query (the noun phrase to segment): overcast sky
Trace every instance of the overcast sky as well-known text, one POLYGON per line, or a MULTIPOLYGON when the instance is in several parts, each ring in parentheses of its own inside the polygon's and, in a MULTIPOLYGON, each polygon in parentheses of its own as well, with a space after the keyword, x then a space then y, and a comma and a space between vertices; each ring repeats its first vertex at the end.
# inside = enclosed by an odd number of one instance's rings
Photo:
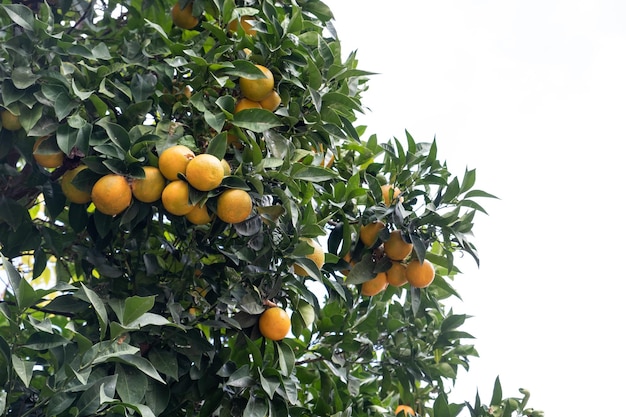
POLYGON ((532 391, 529 406, 546 411, 546 416, 617 415, 626 367, 622 359, 623 299, 626 287, 621 258, 624 252, 623 192, 624 188, 624 145, 626 138, 626 1, 542 0, 508 1, 326 0, 336 16, 336 25, 345 53, 357 50, 361 69, 380 73, 372 78, 363 102, 371 110, 360 119, 380 138, 402 137, 406 128, 416 139, 430 141, 436 134, 440 158, 447 160, 450 168, 461 177, 465 167, 477 169, 477 186, 501 198, 482 202, 490 216, 476 216, 475 241, 482 261, 479 269, 470 262, 463 262, 463 275, 454 283, 464 300, 454 311, 473 315, 466 328, 473 335, 481 357, 472 361, 470 373, 462 374, 451 398, 456 401, 473 400, 477 388, 484 402, 489 400, 494 379, 499 375, 506 396, 517 396, 520 386, 532 391))

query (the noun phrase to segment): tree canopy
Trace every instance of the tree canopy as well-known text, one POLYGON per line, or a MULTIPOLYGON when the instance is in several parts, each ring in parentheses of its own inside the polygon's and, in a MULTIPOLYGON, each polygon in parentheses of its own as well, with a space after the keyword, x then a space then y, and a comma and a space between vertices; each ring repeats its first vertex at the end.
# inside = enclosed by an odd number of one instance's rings
POLYGON ((382 141, 357 122, 371 72, 359 68, 356 53, 343 52, 330 9, 319 0, 108 0, 52 0, 0 4, 0 251, 6 290, 0 304, 0 411, 9 416, 359 416, 392 415, 400 404, 422 416, 447 417, 466 410, 473 416, 543 415, 527 407, 528 393, 504 399, 498 378, 490 401, 453 404, 447 400, 457 375, 477 353, 463 325, 469 316, 453 312, 444 301, 458 296, 453 283, 461 274, 454 262, 461 253, 479 260, 472 233, 474 215, 485 211, 480 200, 494 196, 477 188, 474 168, 455 176, 439 156, 436 141, 418 141, 410 135, 382 141))

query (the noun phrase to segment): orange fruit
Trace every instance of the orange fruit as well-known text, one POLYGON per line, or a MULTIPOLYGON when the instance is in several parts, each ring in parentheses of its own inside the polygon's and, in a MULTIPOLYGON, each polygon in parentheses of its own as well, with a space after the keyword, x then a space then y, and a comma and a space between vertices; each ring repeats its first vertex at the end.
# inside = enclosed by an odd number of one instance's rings
POLYGON ((158 168, 151 166, 146 166, 141 168, 143 169, 145 176, 144 178, 136 178, 132 180, 131 185, 132 195, 138 200, 142 202, 149 203, 155 202, 161 198, 161 194, 166 184, 166 181, 158 168))
POLYGON ((190 185, 201 191, 210 191, 218 187, 221 183, 224 176, 224 168, 220 160, 212 154, 201 154, 190 160, 186 168, 186 177, 190 185))
POLYGON ((274 78, 272 72, 264 66, 258 64, 255 66, 265 74, 265 78, 253 79, 242 77, 240 78, 239 83, 242 95, 250 100, 259 102, 271 93, 274 87, 274 78))
MULTIPOLYGON (((306 257, 314 262, 320 270, 324 264, 325 260, 325 253, 323 248, 315 241, 311 239, 307 238, 308 239, 302 239, 306 242, 313 248, 313 253, 307 254, 306 257)), ((294 272, 301 276, 306 276, 309 274, 300 265, 294 264, 294 272)))
POLYGON ((227 176, 231 174, 231 167, 228 161, 224 159, 220 159, 222 160, 220 161, 223 168, 224 174, 224 176, 227 176))
POLYGON ((409 406, 407 405, 398 405, 394 413, 396 416, 403 417, 415 417, 416 415, 415 411, 409 406))
POLYGON ((166 185, 162 193, 161 198, 164 208, 171 214, 179 216, 184 216, 190 212, 195 207, 189 203, 189 186, 185 181, 179 180, 175 180, 166 185))
POLYGON ((185 215, 188 221, 194 224, 199 225, 207 224, 212 221, 212 217, 209 213, 205 205, 201 206, 196 204, 193 207, 191 211, 185 215))
POLYGON ((193 1, 188 2, 184 9, 180 9, 180 6, 178 2, 175 4, 171 11, 172 18, 175 25, 181 28, 186 29, 192 29, 198 25, 199 19, 192 14, 193 5, 193 1))
POLYGON ((237 101, 234 111, 235 114, 243 110, 248 109, 260 109, 262 108, 261 104, 257 101, 253 101, 249 99, 245 98, 242 98, 237 101))
POLYGON ((80 165, 72 170, 68 170, 63 176, 61 180, 61 187, 63 193, 71 203, 83 204, 87 203, 91 201, 91 193, 80 189, 75 185, 72 182, 78 173, 83 170, 88 168, 86 165, 80 165))
POLYGON ((387 276, 386 272, 379 272, 374 278, 363 283, 361 289, 361 294, 367 296, 372 296, 376 295, 380 293, 387 288, 388 283, 387 276))
POLYGON ((158 166, 163 176, 169 180, 173 181, 178 179, 178 173, 185 174, 187 165, 195 156, 194 152, 184 145, 174 145, 164 150, 158 158, 158 166))
POLYGON ((379 221, 375 221, 366 225, 361 225, 359 236, 361 241, 366 247, 370 247, 377 241, 379 232, 385 227, 384 223, 379 221))
POLYGON ((247 219, 252 211, 252 200, 248 193, 244 190, 238 189, 228 189, 220 194, 217 200, 217 204, 216 215, 224 222, 232 224, 239 223, 247 219))
POLYGON ((278 341, 284 339, 291 329, 291 321, 287 312, 279 307, 270 307, 263 312, 260 317, 258 322, 260 331, 263 336, 271 340, 278 341))
POLYGON ((104 214, 113 216, 122 212, 131 205, 132 197, 132 192, 131 187, 127 180, 124 176, 117 174, 107 174, 99 179, 94 185, 91 192, 91 198, 96 208, 104 214))
POLYGON ((0 113, 1 123, 2 121, 2 127, 10 131, 15 131, 20 130, 22 126, 20 122, 19 117, 7 110, 2 110, 0 113))
POLYGON ((255 36, 257 32, 253 27, 250 22, 257 20, 252 16, 241 16, 239 19, 235 19, 228 23, 227 29, 231 32, 236 32, 241 25, 241 27, 245 33, 251 36, 255 36))
POLYGON ((402 197, 398 198, 400 195, 401 191, 398 187, 393 187, 389 184, 384 184, 386 185, 381 186, 382 193, 384 202, 386 206, 390 206, 399 202, 403 201, 402 197))
POLYGON ((47 168, 59 168, 63 163, 65 155, 56 145, 52 140, 49 144, 53 146, 41 146, 44 141, 48 140, 49 136, 43 136, 37 139, 33 147, 33 157, 40 166, 47 168))
POLYGON ((411 252, 413 248, 412 244, 405 241, 402 236, 400 230, 394 230, 390 235, 389 239, 383 243, 384 253, 392 260, 400 261, 405 259, 411 252))
POLYGON ((344 276, 347 276, 350 272, 351 268, 356 264, 356 262, 352 260, 351 254, 348 252, 343 258, 350 266, 350 268, 349 269, 345 269, 340 271, 344 276))
POLYGON ((398 287, 402 286, 407 283, 406 272, 406 266, 400 262, 396 261, 392 261, 392 265, 388 271, 387 269, 387 280, 389 284, 393 286, 398 287))
POLYGON ((281 98, 276 90, 272 90, 267 96, 259 101, 262 108, 273 112, 280 106, 281 102, 281 98))
POLYGON ((422 263, 419 262, 419 260, 413 260, 407 264, 406 269, 406 276, 408 281, 411 286, 418 288, 425 288, 429 286, 433 281, 435 277, 435 272, 433 264, 430 261, 426 260, 422 263))

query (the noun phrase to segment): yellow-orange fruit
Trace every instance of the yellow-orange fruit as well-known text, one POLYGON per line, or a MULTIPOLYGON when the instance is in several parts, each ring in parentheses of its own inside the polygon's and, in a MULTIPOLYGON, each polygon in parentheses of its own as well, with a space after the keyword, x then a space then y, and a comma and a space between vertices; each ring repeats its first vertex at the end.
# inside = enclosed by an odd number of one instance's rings
POLYGON ((410 406, 406 405, 398 405, 394 413, 396 416, 403 417, 415 417, 415 412, 410 406))
POLYGON ((161 200, 165 209, 171 214, 179 216, 184 216, 190 212, 195 207, 189 203, 189 186, 185 181, 179 180, 175 180, 166 185, 161 196, 161 200))
POLYGON ((389 207, 393 204, 404 201, 402 197, 399 198, 401 191, 398 187, 393 187, 389 184, 386 184, 381 187, 383 198, 385 205, 389 207))
POLYGON ((224 176, 227 176, 231 174, 231 167, 228 161, 224 159, 220 159, 222 160, 220 161, 223 168, 224 174, 224 176))
POLYGON ((264 66, 256 64, 256 67, 262 71, 266 78, 250 79, 252 78, 240 77, 239 84, 242 95, 250 100, 259 102, 272 92, 274 87, 274 78, 272 72, 264 66))
POLYGON ((224 168, 220 160, 212 154, 201 154, 193 158, 188 164, 186 168, 186 177, 189 183, 198 190, 203 191, 210 191, 218 187, 221 183, 224 176, 224 168))
POLYGON ((273 112, 279 107, 281 103, 281 99, 279 94, 273 89, 267 96, 259 101, 262 108, 273 112))
POLYGON ((270 307, 262 313, 259 319, 259 330, 263 336, 271 340, 278 341, 283 339, 288 335, 291 328, 291 321, 289 316, 286 311, 279 307, 270 307))
POLYGON ((144 178, 134 178, 131 183, 132 195, 138 200, 147 203, 151 203, 160 199, 163 190, 166 184, 166 181, 158 168, 151 166, 142 167, 145 175, 144 178))
POLYGON ((361 289, 361 294, 367 296, 372 296, 376 295, 380 293, 387 288, 388 283, 387 276, 386 272, 379 272, 374 278, 363 283, 361 289))
POLYGON ((366 247, 370 247, 377 241, 380 231, 385 227, 384 223, 379 221, 375 221, 366 225, 361 225, 359 236, 361 241, 366 247))
POLYGON ((219 194, 217 201, 216 215, 224 222, 232 224, 239 223, 247 219, 252 211, 252 200, 248 193, 244 190, 238 189, 229 189, 219 194))
POLYGON ((43 167, 48 168, 57 168, 61 166, 64 160, 65 155, 62 151, 55 146, 51 148, 45 149, 41 146, 43 142, 49 140, 50 136, 43 136, 37 139, 33 147, 33 157, 38 164, 43 167))
POLYGON ((186 219, 192 223, 198 225, 208 224, 212 221, 212 217, 209 213, 206 206, 194 205, 191 211, 185 215, 186 219))
POLYGON ((61 180, 61 184, 62 192, 70 202, 78 204, 83 204, 87 203, 91 201, 91 192, 84 191, 75 186, 72 182, 78 173, 85 169, 87 169, 87 165, 80 165, 73 169, 66 172, 63 176, 61 180))
POLYGON ((22 127, 19 116, 15 115, 7 110, 0 111, 0 116, 3 128, 12 131, 16 131, 21 129, 22 127))
POLYGON ((234 111, 235 114, 243 110, 248 109, 262 109, 262 107, 260 103, 246 98, 242 98, 237 101, 234 111))
POLYGON ((400 262, 396 261, 392 261, 392 265, 388 271, 387 269, 387 280, 389 284, 393 286, 398 287, 402 286, 407 283, 406 270, 406 266, 400 262))
POLYGON ((392 260, 400 261, 405 259, 411 252, 413 248, 412 244, 405 241, 402 236, 400 230, 396 230, 391 233, 389 239, 383 243, 384 253, 392 260))
POLYGON ((238 19, 235 19, 228 23, 227 29, 231 32, 236 32, 239 26, 241 26, 245 33, 251 36, 255 36, 257 32, 253 27, 251 23, 256 20, 253 16, 242 16, 238 19))
POLYGON ((91 198, 96 208, 104 214, 113 216, 122 212, 131 205, 132 197, 132 192, 131 187, 127 180, 124 176, 116 174, 107 174, 99 179, 94 185, 91 191, 91 198))
POLYGON ((433 264, 430 261, 426 260, 422 263, 419 262, 419 260, 413 260, 407 264, 406 269, 406 276, 408 281, 411 286, 418 288, 425 288, 429 286, 433 281, 435 277, 435 272, 433 264))
POLYGON ((193 2, 189 2, 182 10, 178 2, 173 6, 171 12, 172 18, 175 25, 184 29, 192 29, 198 25, 199 19, 192 14, 193 2))
POLYGON ((187 165, 195 156, 194 152, 190 150, 187 146, 181 145, 174 145, 164 150, 158 158, 158 165, 159 169, 165 178, 172 181, 178 179, 178 173, 185 174, 187 165))
MULTIPOLYGON (((320 270, 324 264, 325 260, 325 253, 323 248, 315 241, 307 238, 308 239, 302 239, 309 244, 309 246, 313 247, 313 253, 307 254, 306 257, 314 262, 320 270)), ((306 276, 309 274, 300 265, 294 264, 294 272, 301 276, 306 276)))

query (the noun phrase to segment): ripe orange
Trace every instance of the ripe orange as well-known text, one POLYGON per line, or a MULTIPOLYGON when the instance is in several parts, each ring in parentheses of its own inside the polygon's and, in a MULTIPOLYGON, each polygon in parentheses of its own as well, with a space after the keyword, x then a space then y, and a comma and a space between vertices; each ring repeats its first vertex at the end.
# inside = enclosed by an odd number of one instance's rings
POLYGON ((396 261, 392 261, 392 265, 388 271, 387 269, 387 280, 389 284, 396 287, 400 287, 407 283, 406 270, 406 266, 400 262, 396 261))
POLYGON ((402 197, 398 198, 400 195, 401 191, 398 187, 393 187, 389 184, 384 184, 381 188, 383 196, 383 200, 386 206, 388 207, 399 202, 403 201, 402 197))
POLYGON ((189 183, 198 190, 203 191, 209 191, 218 187, 221 183, 224 176, 224 168, 220 160, 212 154, 200 154, 192 159, 188 164, 186 168, 186 177, 189 183))
POLYGON ((403 417, 415 417, 416 413, 415 412, 410 406, 406 405, 398 405, 394 413, 396 416, 403 417))
POLYGON ((263 336, 271 340, 278 341, 284 339, 290 331, 291 325, 290 317, 286 311, 279 307, 270 307, 262 313, 259 319, 259 330, 263 336))
POLYGON ((191 212, 194 206, 189 203, 189 188, 187 182, 180 180, 175 180, 166 185, 162 193, 161 198, 164 208, 171 214, 179 216, 183 216, 191 212))
POLYGON ((166 181, 158 168, 151 166, 145 166, 143 169, 145 176, 144 178, 137 178, 132 180, 131 185, 132 195, 138 200, 142 202, 149 203, 155 202, 161 198, 161 194, 166 184, 166 181))
POLYGON ((177 175, 179 173, 185 174, 187 165, 195 156, 194 152, 184 145, 174 145, 164 150, 158 158, 158 165, 159 169, 165 178, 172 181, 179 179, 177 175))
POLYGON ((370 247, 377 241, 379 232, 385 227, 384 223, 379 221, 375 221, 366 225, 362 225, 360 228, 360 232, 359 236, 361 241, 366 247, 370 247))
POLYGON ((389 239, 383 243, 384 249, 384 253, 392 260, 400 261, 405 259, 411 252, 414 246, 410 243, 405 241, 402 236, 400 230, 394 230, 390 235, 389 239))
POLYGON ((238 189, 228 189, 220 194, 217 200, 217 204, 216 215, 224 222, 232 224, 239 223, 247 219, 252 211, 252 200, 248 193, 244 190, 238 189))
POLYGON ((212 217, 209 213, 206 206, 194 205, 192 210, 184 216, 188 219, 187 220, 194 224, 199 225, 207 224, 212 221, 212 217))
MULTIPOLYGON (((325 260, 325 253, 323 248, 315 241, 307 238, 308 239, 302 239, 306 242, 313 248, 313 252, 305 256, 314 262, 320 270, 324 264, 325 260)), ((301 276, 306 276, 309 274, 300 265, 294 264, 294 272, 301 276)))
POLYGON ((80 189, 75 185, 72 182, 78 173, 83 170, 88 168, 86 165, 80 165, 73 169, 66 172, 63 176, 61 180, 61 186, 63 194, 65 195, 70 202, 78 204, 83 204, 87 203, 91 201, 91 193, 80 189))
POLYGON ((234 111, 235 114, 243 110, 248 109, 260 109, 262 108, 261 104, 257 101, 253 101, 249 99, 245 98, 242 98, 237 101, 234 111))
POLYGON ((367 296, 372 296, 376 295, 380 293, 387 288, 388 283, 387 276, 386 272, 379 272, 374 278, 363 283, 361 289, 361 294, 367 296))
POLYGON ((273 112, 279 107, 281 103, 281 99, 280 95, 275 91, 277 90, 272 90, 267 96, 259 101, 261 107, 272 112, 273 112))
POLYGON ((188 2, 185 8, 181 10, 178 1, 174 6, 171 11, 172 18, 175 25, 184 29, 192 29, 198 25, 199 19, 192 14, 193 2, 188 2))
POLYGON ((259 102, 271 93, 274 87, 274 78, 272 72, 264 66, 256 64, 256 67, 260 69, 264 74, 266 78, 253 79, 242 77, 240 78, 239 83, 242 95, 250 100, 259 102))
POLYGON ((33 157, 40 166, 47 168, 59 168, 63 163, 65 155, 64 154, 53 141, 45 143, 53 146, 46 146, 41 144, 46 141, 47 141, 50 136, 43 136, 37 139, 33 147, 33 157))
POLYGON ((433 281, 435 277, 435 272, 433 264, 430 261, 426 260, 422 263, 419 262, 419 260, 413 260, 407 264, 406 271, 406 276, 408 281, 411 286, 418 288, 425 288, 429 286, 433 281))
POLYGON ((228 161, 224 159, 220 159, 222 160, 220 161, 223 168, 224 174, 224 176, 227 176, 231 174, 231 167, 228 161))
POLYGON ((94 185, 91 192, 91 198, 96 208, 104 214, 113 216, 122 212, 131 205, 132 197, 132 192, 131 187, 127 180, 124 176, 116 174, 107 174, 99 179, 94 185))
POLYGON ((15 131, 20 130, 22 126, 18 116, 14 114, 7 110, 2 110, 0 113, 2 123, 2 127, 10 131, 15 131))
POLYGON ((231 32, 236 32, 240 25, 245 33, 251 36, 255 36, 257 32, 253 27, 250 22, 257 20, 252 16, 242 16, 238 19, 235 19, 228 23, 227 29, 231 32))

